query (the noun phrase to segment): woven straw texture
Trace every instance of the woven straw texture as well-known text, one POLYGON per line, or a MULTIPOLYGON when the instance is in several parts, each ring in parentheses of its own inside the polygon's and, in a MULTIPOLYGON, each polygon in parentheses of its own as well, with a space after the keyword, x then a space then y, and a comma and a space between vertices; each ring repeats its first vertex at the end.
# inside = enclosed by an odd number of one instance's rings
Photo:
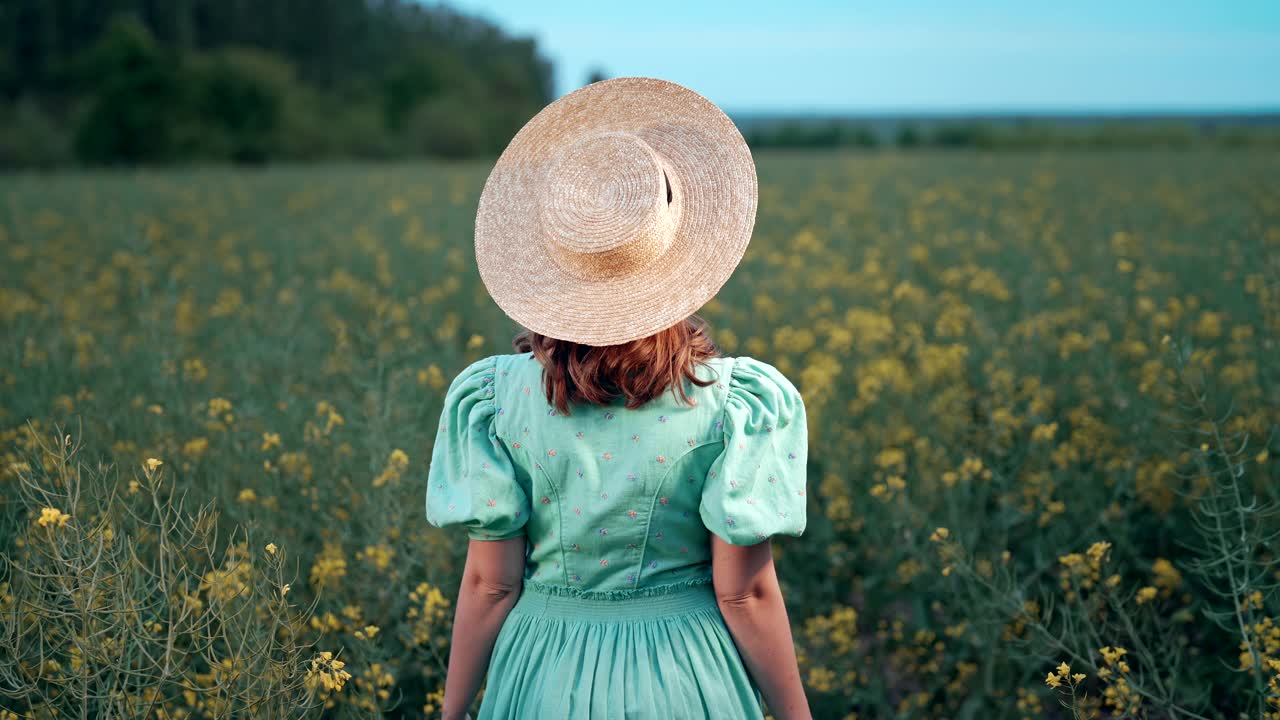
POLYGON ((713 298, 739 264, 751 237, 757 207, 757 178, 750 150, 734 123, 713 103, 688 88, 661 79, 634 77, 600 81, 571 92, 540 111, 516 134, 491 171, 480 198, 474 235, 477 263, 483 283, 502 310, 520 325, 547 336, 597 346, 614 345, 645 337, 684 320, 713 298))

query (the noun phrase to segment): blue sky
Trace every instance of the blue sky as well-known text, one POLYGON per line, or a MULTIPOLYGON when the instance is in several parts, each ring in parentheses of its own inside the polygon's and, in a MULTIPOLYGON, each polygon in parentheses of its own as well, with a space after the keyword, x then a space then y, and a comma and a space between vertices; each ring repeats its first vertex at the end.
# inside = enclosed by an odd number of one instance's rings
POLYGON ((812 0, 714 2, 654 0, 621 2, 562 0, 455 0, 445 4, 493 20, 512 34, 535 37, 543 53, 555 64, 557 96, 582 85, 591 67, 599 66, 608 76, 643 75, 669 79, 696 90, 730 112, 888 112, 1201 110, 1280 109, 1280 0, 1156 1, 1124 0, 926 2, 919 0, 821 2, 812 0))

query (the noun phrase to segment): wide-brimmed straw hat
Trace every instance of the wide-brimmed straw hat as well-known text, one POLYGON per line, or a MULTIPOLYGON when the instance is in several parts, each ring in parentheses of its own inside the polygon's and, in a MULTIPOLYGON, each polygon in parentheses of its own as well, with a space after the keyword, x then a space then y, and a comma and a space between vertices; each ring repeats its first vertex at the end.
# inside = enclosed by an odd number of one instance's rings
POLYGON ((565 95, 540 111, 516 134, 491 171, 479 201, 474 237, 479 274, 495 302, 518 324, 546 336, 596 346, 614 345, 645 337, 686 319, 714 297, 739 263, 751 238, 757 208, 757 177, 750 150, 736 126, 715 104, 684 86, 654 78, 630 77, 598 81, 565 95))

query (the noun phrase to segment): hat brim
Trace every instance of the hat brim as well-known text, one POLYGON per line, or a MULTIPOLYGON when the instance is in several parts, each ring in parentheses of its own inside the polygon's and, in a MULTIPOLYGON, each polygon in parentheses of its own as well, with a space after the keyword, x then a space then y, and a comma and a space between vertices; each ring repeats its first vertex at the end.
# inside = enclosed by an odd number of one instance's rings
POLYGON ((614 345, 645 337, 683 321, 712 299, 732 274, 748 247, 755 221, 758 189, 755 167, 748 145, 730 118, 706 98, 678 84, 654 78, 630 77, 599 81, 565 95, 539 112, 516 134, 491 171, 480 197, 475 228, 475 250, 481 279, 499 307, 518 324, 546 336, 596 346, 614 345), (567 273, 548 252, 539 222, 538 191, 547 166, 559 149, 586 134, 603 131, 624 131, 636 134, 663 156, 675 170, 683 197, 683 210, 671 244, 658 261, 627 276, 587 280, 567 273))

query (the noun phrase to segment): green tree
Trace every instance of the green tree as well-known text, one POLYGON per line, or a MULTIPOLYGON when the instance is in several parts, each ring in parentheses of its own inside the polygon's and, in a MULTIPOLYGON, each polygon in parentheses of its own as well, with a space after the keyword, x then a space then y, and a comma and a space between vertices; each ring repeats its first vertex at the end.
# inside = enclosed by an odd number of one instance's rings
POLYGON ((199 121, 200 134, 192 143, 189 154, 242 162, 263 162, 276 151, 284 95, 292 78, 291 69, 274 56, 251 50, 225 50, 202 60, 195 75, 195 108, 199 121))
POLYGON ((898 129, 896 134, 895 143, 898 147, 907 148, 917 147, 921 142, 921 135, 917 127, 911 123, 904 123, 898 129))
POLYGON ((183 76, 179 57, 157 46, 147 28, 134 18, 120 17, 84 60, 81 80, 95 86, 87 110, 77 125, 75 143, 77 156, 90 163, 131 163, 169 160, 173 155, 183 128, 191 124, 191 97, 183 76))

